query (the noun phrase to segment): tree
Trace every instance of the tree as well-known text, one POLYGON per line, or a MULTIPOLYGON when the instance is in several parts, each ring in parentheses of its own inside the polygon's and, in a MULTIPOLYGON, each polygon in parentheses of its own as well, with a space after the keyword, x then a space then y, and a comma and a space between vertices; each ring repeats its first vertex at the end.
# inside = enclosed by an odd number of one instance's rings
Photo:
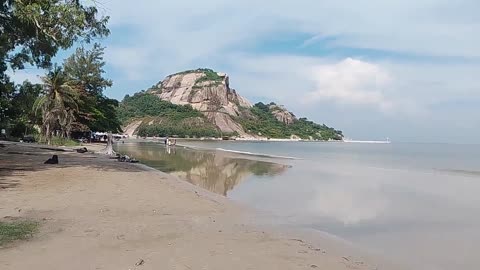
MULTIPOLYGON (((3 77, 3 82, 5 83, 0 83, 0 129, 4 129, 8 127, 10 121, 12 118, 13 120, 11 99, 12 99, 15 92, 15 88, 13 83, 9 81, 8 77, 4 76, 3 77)), ((1 81, 2 79, 2 78, 0 78, 1 81)))
POLYGON ((79 0, 4 0, 0 5, 0 105, 9 102, 8 97, 12 87, 8 77, 5 73, 9 66, 12 70, 25 68, 25 64, 37 66, 41 68, 51 68, 51 60, 59 50, 70 48, 76 41, 84 41, 88 43, 94 38, 106 36, 110 33, 107 27, 108 17, 97 17, 98 9, 94 6, 86 6, 79 0))
POLYGON ((35 116, 35 113, 31 110, 41 92, 42 88, 41 84, 33 84, 28 81, 24 81, 21 85, 16 85, 14 94, 11 99, 11 107, 9 111, 11 120, 11 130, 10 135, 14 137, 21 137, 26 133, 34 131, 33 126, 38 123, 39 118, 35 116))
POLYGON ((116 116, 115 109, 118 105, 117 101, 104 96, 103 91, 108 87, 112 87, 112 81, 103 77, 105 72, 103 68, 105 64, 103 57, 105 49, 98 44, 94 44, 91 50, 88 50, 83 47, 77 49, 75 53, 66 59, 63 64, 65 73, 72 82, 79 93, 79 110, 77 116, 77 126, 96 131, 111 131, 115 132, 120 131, 120 122, 116 116))
POLYGON ((49 145, 56 127, 60 129, 62 137, 69 137, 72 124, 75 119, 75 114, 78 109, 78 105, 76 101, 78 95, 71 83, 61 68, 56 66, 53 70, 49 72, 46 76, 42 78, 44 88, 41 95, 36 101, 34 105, 34 112, 41 113, 42 121, 42 135, 49 145))
POLYGON ((105 62, 103 61, 104 49, 96 42, 91 50, 87 50, 83 47, 77 48, 75 53, 66 59, 63 64, 65 73, 80 86, 83 91, 93 96, 102 96, 105 89, 112 86, 112 81, 108 79, 103 78, 105 62))

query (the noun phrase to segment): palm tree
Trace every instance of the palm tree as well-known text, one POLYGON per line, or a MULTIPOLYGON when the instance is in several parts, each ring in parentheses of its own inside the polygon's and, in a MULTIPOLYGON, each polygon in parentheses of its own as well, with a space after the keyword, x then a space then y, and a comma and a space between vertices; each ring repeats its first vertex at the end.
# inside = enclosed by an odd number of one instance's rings
POLYGON ((74 84, 69 80, 60 67, 55 66, 45 77, 42 77, 43 85, 43 93, 36 101, 33 108, 36 114, 41 113, 42 119, 42 137, 46 139, 47 143, 51 145, 51 139, 55 128, 61 128, 61 136, 69 137, 71 129, 71 125, 75 119, 75 113, 78 109, 78 105, 76 101, 78 95, 73 86, 74 84))

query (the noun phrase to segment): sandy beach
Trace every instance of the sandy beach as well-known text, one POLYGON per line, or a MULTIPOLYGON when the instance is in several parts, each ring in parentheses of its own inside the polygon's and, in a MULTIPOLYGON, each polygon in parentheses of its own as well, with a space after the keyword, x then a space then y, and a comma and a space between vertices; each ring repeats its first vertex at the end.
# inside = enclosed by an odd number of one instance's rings
POLYGON ((40 222, 40 232, 30 240, 11 243, 0 248, 0 270, 34 269, 38 270, 65 269, 219 269, 326 269, 330 270, 351 269, 386 269, 354 254, 336 247, 331 239, 314 243, 307 238, 300 238, 253 225, 251 211, 222 197, 208 192, 168 175, 141 165, 121 163, 93 153, 59 152, 37 145, 5 143, 0 148, 0 218, 4 221, 15 219, 32 219, 40 222), (54 154, 59 155, 60 165, 46 165, 42 163, 54 154))

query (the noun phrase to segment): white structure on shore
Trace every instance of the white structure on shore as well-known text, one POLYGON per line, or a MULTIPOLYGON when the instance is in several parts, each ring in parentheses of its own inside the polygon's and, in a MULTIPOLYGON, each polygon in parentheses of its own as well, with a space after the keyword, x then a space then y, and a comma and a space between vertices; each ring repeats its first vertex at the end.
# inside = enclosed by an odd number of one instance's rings
POLYGON ((388 138, 385 140, 354 140, 345 138, 344 140, 343 138, 343 142, 352 143, 366 143, 383 144, 387 144, 391 143, 390 139, 388 138))

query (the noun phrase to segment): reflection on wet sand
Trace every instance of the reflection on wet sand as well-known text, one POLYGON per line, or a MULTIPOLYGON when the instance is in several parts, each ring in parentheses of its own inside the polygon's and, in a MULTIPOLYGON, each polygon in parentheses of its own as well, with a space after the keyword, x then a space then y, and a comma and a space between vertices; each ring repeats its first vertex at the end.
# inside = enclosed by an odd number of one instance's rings
POLYGON ((290 166, 264 161, 252 160, 236 157, 224 152, 218 151, 200 151, 178 147, 164 147, 163 145, 151 143, 128 143, 117 145, 117 151, 134 157, 147 165, 152 167, 179 177, 193 184, 201 187, 215 193, 227 196, 227 192, 231 190, 237 185, 251 175, 260 176, 274 176, 282 173, 290 166))

